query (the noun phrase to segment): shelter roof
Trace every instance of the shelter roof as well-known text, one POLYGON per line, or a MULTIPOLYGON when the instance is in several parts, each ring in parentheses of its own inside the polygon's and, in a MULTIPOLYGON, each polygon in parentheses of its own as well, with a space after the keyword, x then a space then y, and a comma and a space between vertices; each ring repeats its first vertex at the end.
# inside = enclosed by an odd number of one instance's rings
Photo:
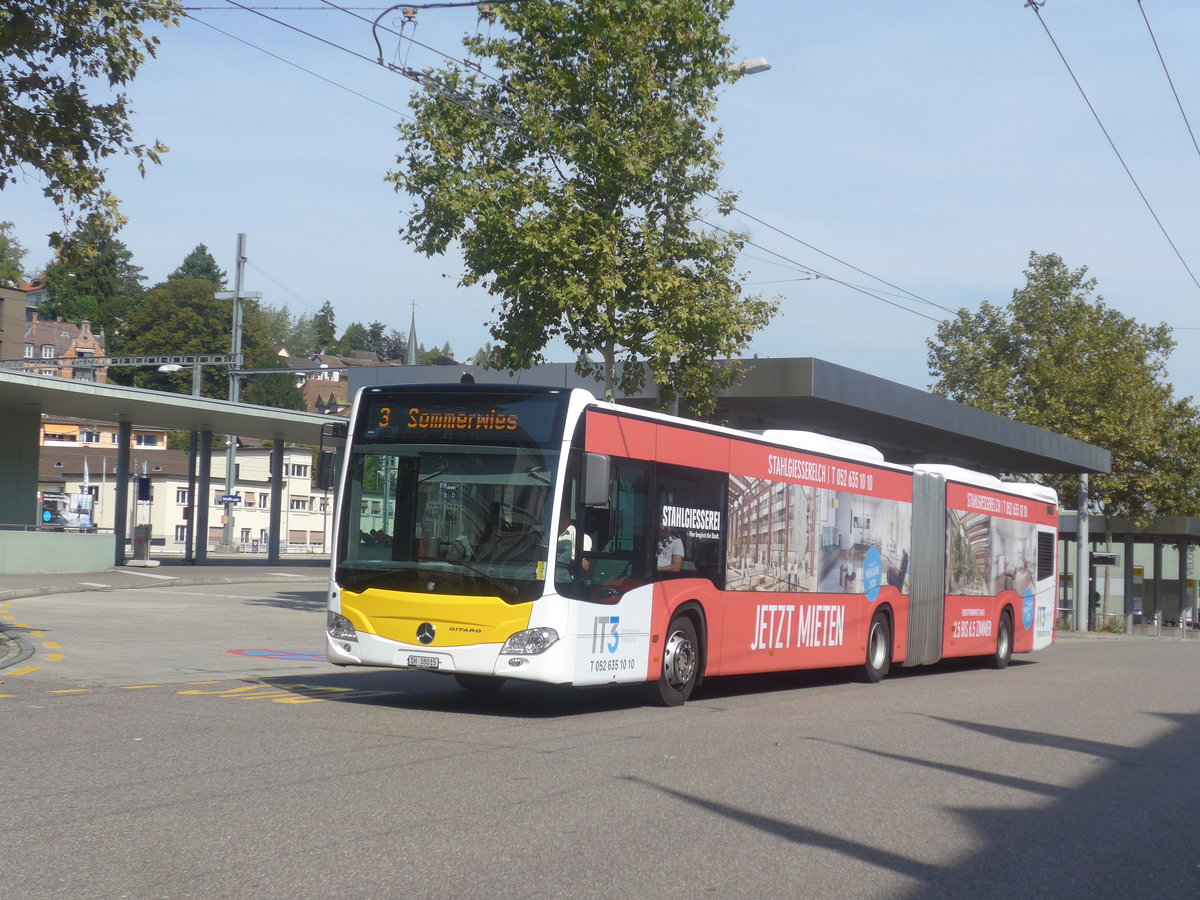
POLYGON ((118 423, 124 422, 170 429, 206 431, 298 443, 319 444, 322 424, 344 420, 322 415, 142 389, 5 370, 0 370, 0 410, 22 410, 58 416, 67 416, 118 423))

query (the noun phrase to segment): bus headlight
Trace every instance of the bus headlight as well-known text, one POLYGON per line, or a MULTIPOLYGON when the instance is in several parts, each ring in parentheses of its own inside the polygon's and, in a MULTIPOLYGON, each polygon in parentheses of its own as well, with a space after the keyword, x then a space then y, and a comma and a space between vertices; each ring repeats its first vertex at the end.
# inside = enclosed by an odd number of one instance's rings
POLYGON ((357 632, 351 622, 342 615, 329 611, 327 615, 327 632, 331 638, 336 640, 357 642, 357 632))
POLYGON ((512 654, 535 655, 543 652, 559 639, 559 635, 555 629, 547 627, 539 627, 516 633, 507 640, 500 651, 501 654, 512 654))

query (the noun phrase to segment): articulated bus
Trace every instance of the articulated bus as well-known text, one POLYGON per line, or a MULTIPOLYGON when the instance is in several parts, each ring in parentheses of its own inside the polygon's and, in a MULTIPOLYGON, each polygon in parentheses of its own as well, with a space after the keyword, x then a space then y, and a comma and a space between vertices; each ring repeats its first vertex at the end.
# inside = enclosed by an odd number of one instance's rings
POLYGON ((470 690, 492 690, 510 679, 574 686, 643 683, 653 703, 681 705, 704 677, 851 666, 869 683, 881 680, 893 665, 928 665, 950 657, 979 657, 1002 669, 1013 654, 1038 650, 1054 642, 1058 496, 1044 485, 1008 482, 948 465, 893 465, 871 447, 806 432, 748 433, 598 401, 588 391, 525 386, 456 384, 365 388, 355 400, 339 496, 328 608, 327 655, 333 664, 446 672, 470 690))

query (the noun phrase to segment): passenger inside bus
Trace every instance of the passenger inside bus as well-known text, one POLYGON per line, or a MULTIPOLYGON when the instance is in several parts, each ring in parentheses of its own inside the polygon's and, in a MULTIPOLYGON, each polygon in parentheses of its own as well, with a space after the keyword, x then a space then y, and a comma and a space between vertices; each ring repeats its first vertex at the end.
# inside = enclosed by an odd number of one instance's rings
POLYGON ((683 570, 684 548, 682 539, 677 536, 665 525, 660 525, 657 552, 657 571, 661 573, 677 573, 683 570))

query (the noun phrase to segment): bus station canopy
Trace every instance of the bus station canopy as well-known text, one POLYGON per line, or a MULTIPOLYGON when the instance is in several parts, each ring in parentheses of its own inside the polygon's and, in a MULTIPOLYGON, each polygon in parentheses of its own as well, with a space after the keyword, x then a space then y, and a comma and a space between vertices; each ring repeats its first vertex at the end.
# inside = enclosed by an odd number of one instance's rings
POLYGON ((0 370, 0 412, 27 412, 157 428, 205 432, 316 445, 320 443, 322 424, 344 420, 329 416, 122 386, 0 370))
MULTIPOLYGON (((867 444, 880 450, 888 461, 902 464, 929 463, 950 464, 988 473, 1106 473, 1112 470, 1110 451, 900 384, 814 358, 752 359, 733 363, 744 370, 741 380, 718 395, 714 420, 749 432, 776 429, 806 430, 867 444)), ((468 374, 478 383, 522 383, 586 389, 599 396, 601 386, 576 374, 573 364, 550 364, 512 375, 476 366, 363 367, 349 371, 351 392, 368 385, 456 382, 468 374)), ((657 396, 653 383, 643 392, 617 401, 641 407, 652 407, 657 396)))

